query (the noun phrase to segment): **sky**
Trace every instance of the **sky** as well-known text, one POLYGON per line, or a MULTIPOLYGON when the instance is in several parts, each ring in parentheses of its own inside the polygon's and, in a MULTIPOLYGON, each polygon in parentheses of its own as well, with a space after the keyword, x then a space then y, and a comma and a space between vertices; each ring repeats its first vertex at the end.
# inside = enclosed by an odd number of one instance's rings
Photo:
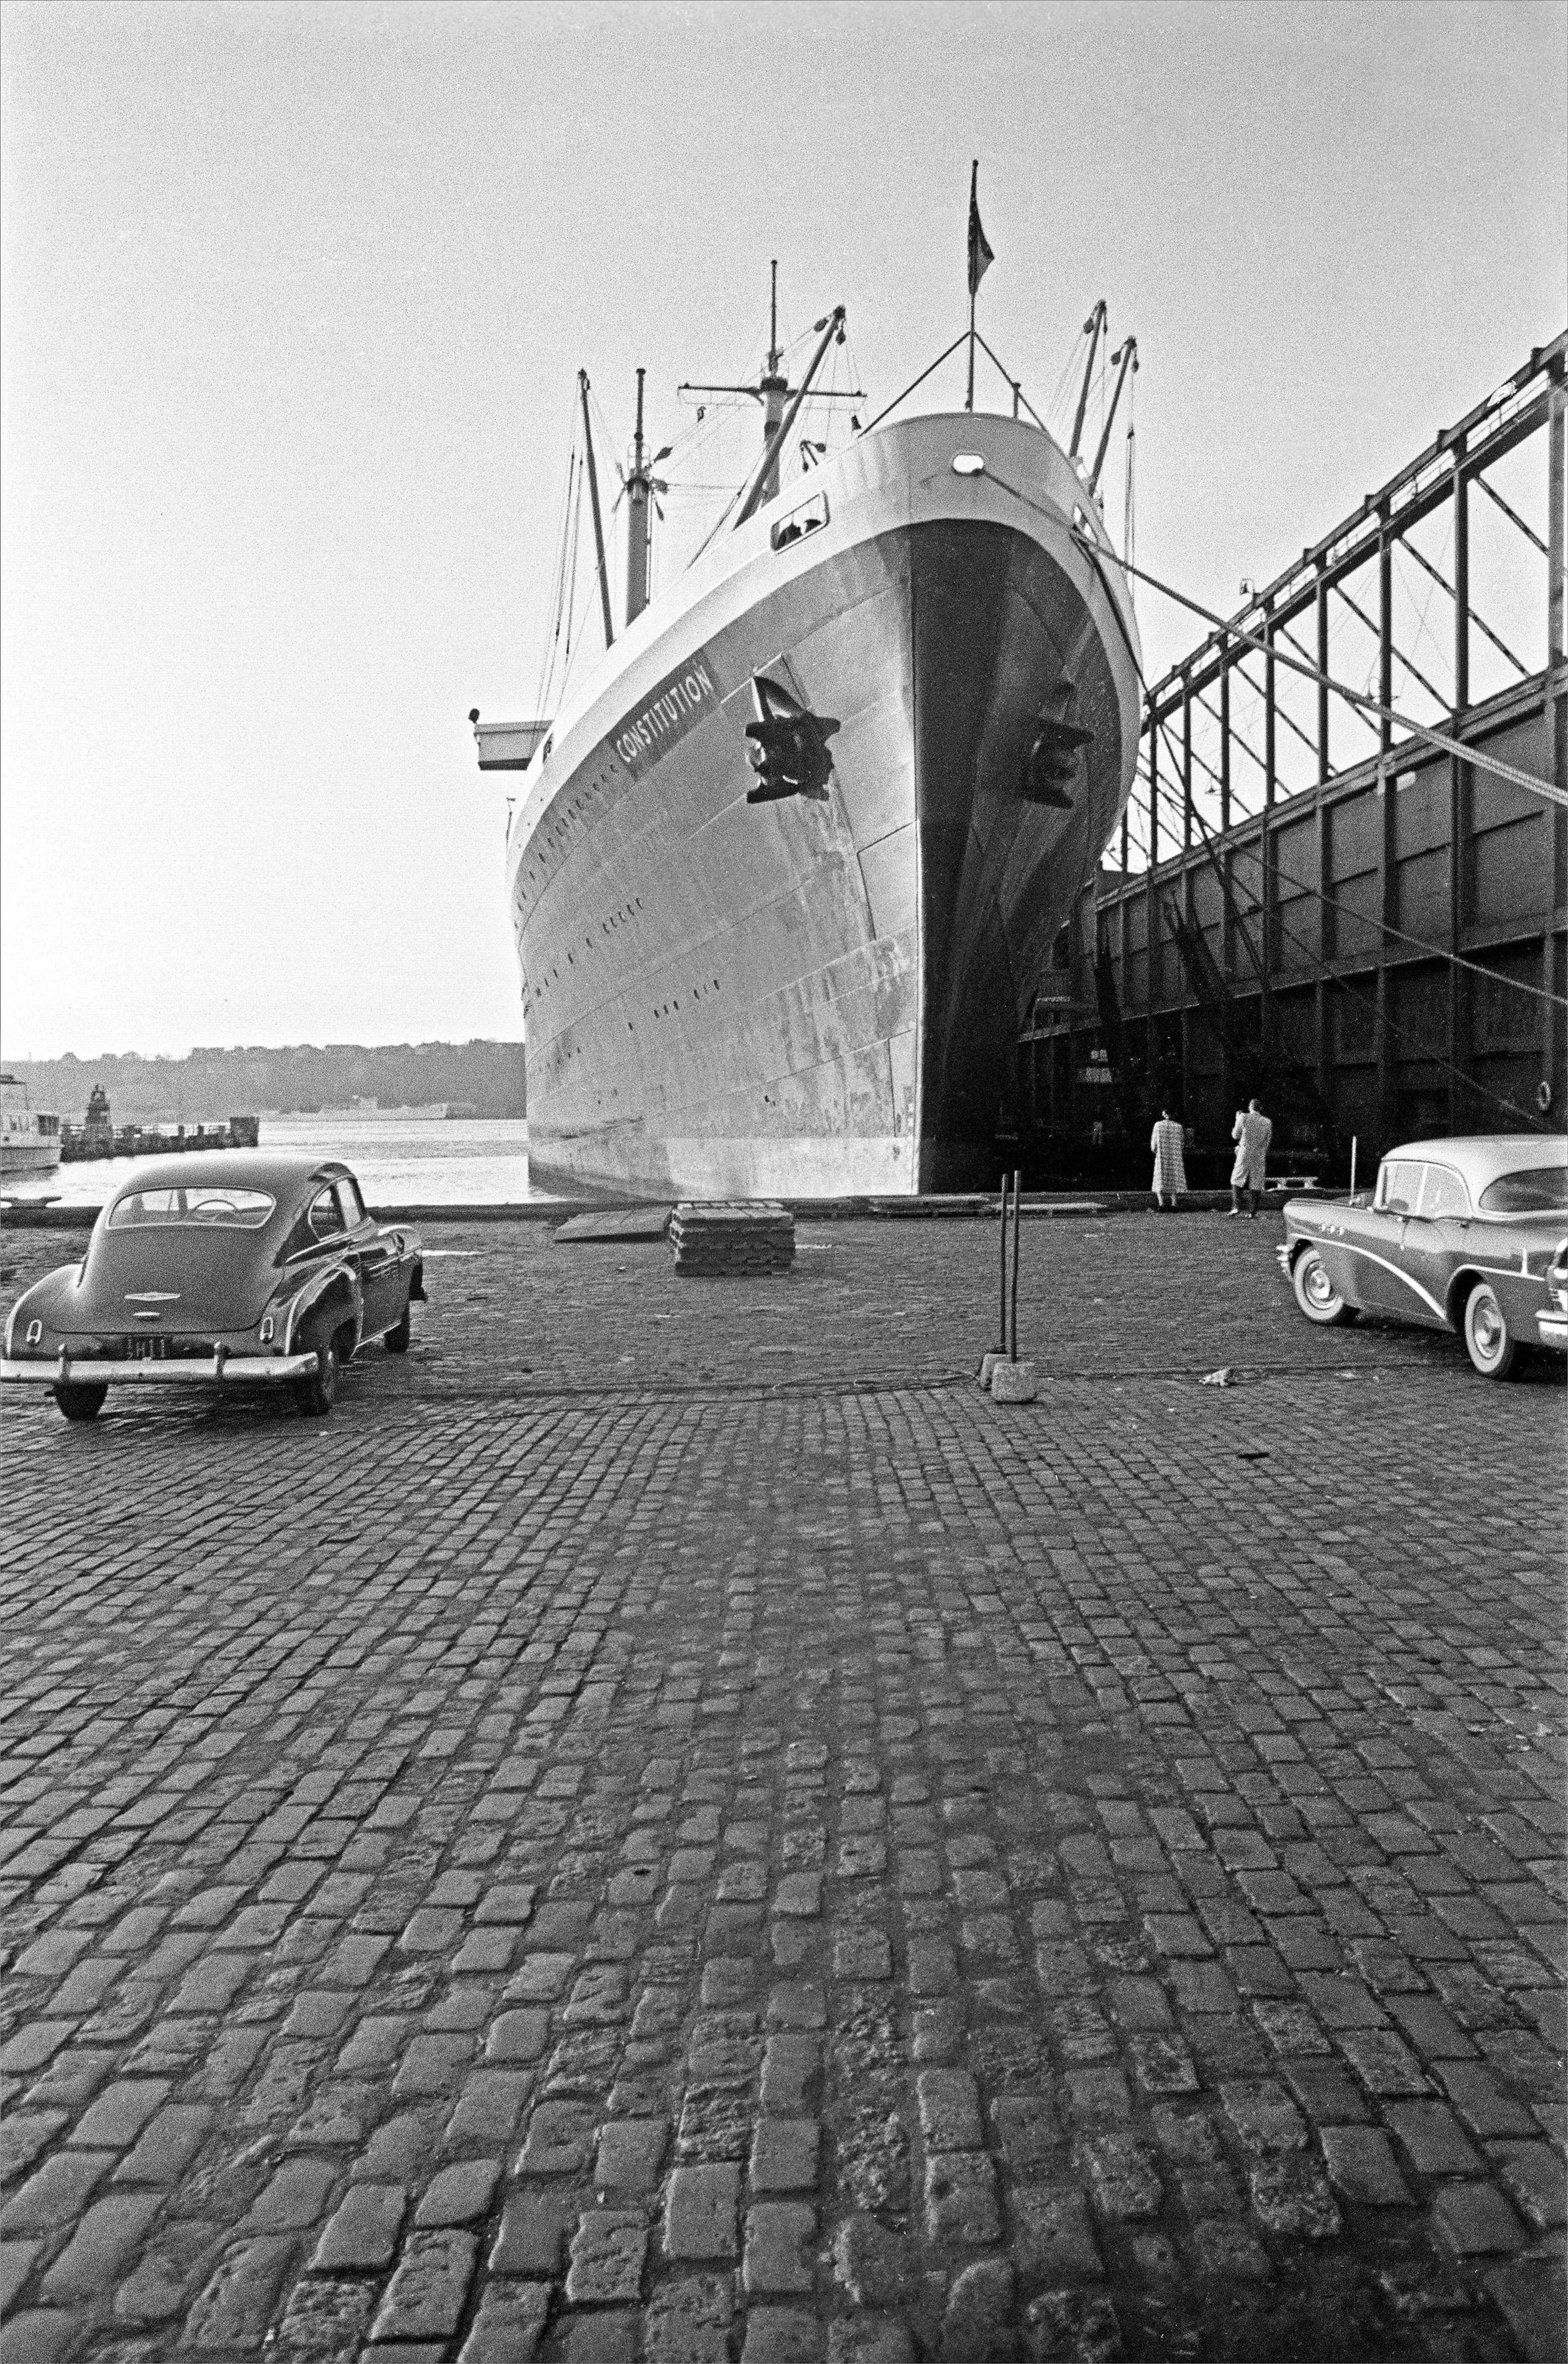
MULTIPOLYGON (((1044 410, 1095 298, 1107 299, 1113 340, 1135 331, 1139 563, 1229 613, 1243 576, 1264 582, 1562 328, 1568 257, 1568 6, 1179 1, 1072 6, 844 0, 614 6, 12 0, 4 9, 0 513, 0 1040, 11 1058, 227 1044, 521 1036, 503 877, 506 775, 479 775, 467 715, 530 716, 541 677, 579 366, 607 423, 606 500, 630 433, 635 367, 646 367, 651 435, 676 447, 655 582, 670 582, 709 496, 683 487, 747 464, 755 416, 701 440, 681 380, 732 380, 759 359, 773 257, 790 337, 842 302, 851 340, 840 361, 879 407, 962 329, 970 161, 995 261, 980 295, 980 328, 1044 410)), ((1151 678, 1183 653, 1202 628, 1139 595, 1151 678)), ((928 388, 933 408, 962 400, 956 363, 928 388)))

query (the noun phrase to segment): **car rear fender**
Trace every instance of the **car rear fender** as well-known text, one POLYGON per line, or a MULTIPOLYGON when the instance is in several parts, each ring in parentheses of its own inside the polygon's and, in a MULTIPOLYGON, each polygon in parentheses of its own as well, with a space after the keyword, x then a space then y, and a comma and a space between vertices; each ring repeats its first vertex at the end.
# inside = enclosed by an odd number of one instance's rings
POLYGON ((339 1262, 313 1274, 289 1303, 281 1343, 284 1353, 295 1352, 301 1333, 308 1318, 323 1307, 332 1311, 341 1308, 343 1323, 351 1326, 356 1349, 363 1335, 363 1295, 359 1277, 350 1265, 339 1262))
POLYGON ((5 1355, 9 1359, 16 1344, 20 1344, 32 1320, 40 1320, 46 1330, 60 1333, 72 1329, 72 1293, 81 1280, 83 1266, 73 1265, 56 1268, 39 1279, 18 1298, 7 1319, 5 1335, 5 1355))

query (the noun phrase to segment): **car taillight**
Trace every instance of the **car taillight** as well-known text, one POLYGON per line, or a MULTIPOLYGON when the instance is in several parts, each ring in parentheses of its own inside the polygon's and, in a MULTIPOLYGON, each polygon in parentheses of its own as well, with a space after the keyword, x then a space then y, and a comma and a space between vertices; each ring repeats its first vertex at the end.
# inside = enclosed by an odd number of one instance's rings
POLYGON ((37 1345, 42 1339, 42 1325, 41 1321, 34 1319, 28 1325, 26 1334, 26 1343, 29 1345, 37 1345))
POLYGON ((260 1326, 259 1336, 261 1344, 272 1344, 275 1333, 275 1323, 273 1315, 269 1312, 263 1318, 260 1326))

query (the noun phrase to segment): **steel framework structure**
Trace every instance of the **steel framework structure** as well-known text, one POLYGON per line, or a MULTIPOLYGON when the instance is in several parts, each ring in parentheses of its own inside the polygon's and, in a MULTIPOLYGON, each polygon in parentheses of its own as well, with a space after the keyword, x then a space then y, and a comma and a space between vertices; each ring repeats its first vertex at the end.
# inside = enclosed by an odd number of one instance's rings
MULTIPOLYGON (((1335 999, 1364 1000, 1375 1088, 1351 1093, 1350 1116, 1386 1140, 1400 1123, 1397 1070, 1412 1054, 1394 1005, 1409 973, 1427 965, 1418 1063, 1444 1076, 1447 1130, 1475 1122, 1490 1098, 1505 1122, 1561 1122, 1568 1082, 1568 672, 1564 646, 1564 382, 1568 334, 1532 352, 1527 363, 1209 636, 1148 692, 1139 780, 1121 833, 1120 874, 1101 875, 1097 950, 1113 965, 1118 1026, 1179 1022, 1184 1085, 1195 1073, 1195 1027, 1220 1045, 1221 1097, 1232 1097, 1240 1067, 1275 1081, 1288 1067, 1332 1134, 1340 1066, 1335 999), (1557 788, 1551 803, 1375 719, 1362 718, 1376 742, 1361 761, 1333 770, 1330 632, 1349 615, 1375 641, 1375 697, 1387 709, 1416 683, 1445 735, 1479 753, 1490 750, 1557 788), (1472 600, 1473 515, 1477 494, 1546 580, 1545 668, 1523 662, 1472 600), (1527 996, 1540 1023, 1531 1102, 1485 1084, 1469 1026, 1476 970, 1527 996), (1396 559, 1452 601, 1452 641, 1427 667, 1396 641, 1396 559), (1545 538, 1488 478, 1503 459, 1541 434, 1546 445, 1545 538), (1315 707, 1306 726, 1284 697, 1280 651, 1316 666, 1315 707), (1480 642, 1518 677, 1494 696, 1472 698, 1473 660, 1480 642), (1262 753, 1236 728, 1237 684, 1261 703, 1262 753), (1312 765, 1311 786, 1290 791, 1282 785, 1284 733, 1312 765), (1412 536, 1428 519, 1446 527, 1451 574, 1412 536), (1373 613, 1351 586, 1362 569, 1376 569, 1373 613), (1256 765, 1261 794, 1241 795, 1238 755, 1256 765), (1206 760, 1195 725, 1218 739, 1206 760)), ((1047 990, 1026 1043, 1073 1035, 1097 1008, 1087 943, 1079 942, 1070 992, 1047 990)))

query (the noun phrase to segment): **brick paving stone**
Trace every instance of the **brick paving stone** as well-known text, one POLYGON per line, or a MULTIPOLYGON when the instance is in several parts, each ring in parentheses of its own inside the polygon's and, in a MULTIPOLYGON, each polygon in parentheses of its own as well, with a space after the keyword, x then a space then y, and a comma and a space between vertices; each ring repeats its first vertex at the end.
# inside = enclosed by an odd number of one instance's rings
POLYGON ((0 2242, 0 2316, 10 2312, 44 2246, 41 2240, 11 2240, 0 2242))
POLYGON ((1001 2233, 994 2165, 982 2151, 928 2153, 925 2167, 925 2222, 928 2238, 936 2243, 977 2246, 996 2242, 1001 2233))
POLYGON ((914 2273, 903 2239, 874 2217, 859 2212, 848 2217, 839 2228, 832 2246, 834 2280, 857 2307, 901 2308, 909 2296, 914 2273))
POLYGON ((101 2091, 72 2131, 71 2143, 89 2148, 117 2148, 130 2147, 166 2098, 170 2089, 166 2080, 123 2080, 101 2091))
POLYGON ((370 2329, 378 2294, 373 2282, 343 2277, 318 2277, 312 2275, 295 2282, 277 2326, 277 2347, 284 2357, 333 2358, 357 2354, 370 2329))
POLYGON ((739 2169, 727 2164, 677 2167, 668 2179, 663 2229, 663 2253, 672 2259, 706 2259, 733 2256, 737 2249, 736 2213, 740 2181, 739 2169))
POLYGON ((1267 2252, 1246 2224, 1225 2218, 1207 2218, 1193 2225, 1192 2244, 1200 2272, 1223 2286, 1268 2281, 1273 2270, 1267 2252))
POLYGON ((462 2315, 474 2270, 477 2245, 473 2236, 456 2230, 410 2233, 373 2325, 373 2339, 403 2341, 444 2340, 453 2333, 462 2315))
POLYGON ((500 2160, 473 2159, 441 2169, 432 2180, 419 2201, 414 2223, 421 2228, 453 2226, 473 2223, 486 2214, 502 2171, 500 2160))
POLYGON ((322 2232, 310 2262, 314 2271, 373 2270, 391 2263, 406 2204, 406 2195, 401 2184, 364 2183, 352 2186, 322 2232))
POLYGON ((208 2109, 192 2109, 173 2102, 153 2117, 114 2172, 115 2184, 177 2184, 210 2133, 214 2113, 208 2109))
POLYGON ((1322 2127, 1320 2137, 1330 2181, 1342 2201, 1350 2205, 1404 2206, 1412 2204, 1412 2197, 1396 2160, 1386 2134, 1368 2125, 1322 2127))
POLYGON ((752 2142, 748 2175, 753 2192, 795 2191, 813 2189, 817 2180, 820 2132, 818 2121, 811 2119, 787 2119, 769 2117, 759 2121, 752 2142))
POLYGON ((338 2169, 330 2163, 312 2158, 295 2158, 281 2166, 253 2201, 247 2221, 247 2228, 263 2232, 308 2229, 323 2218, 327 2195, 336 2180, 338 2169))
POLYGON ((1557 2230, 1568 2221, 1568 2192, 1562 2158, 1547 2142, 1499 2142, 1488 2146, 1488 2156, 1501 2180, 1529 2222, 1542 2233, 1557 2230))
POLYGON ((811 2314, 794 2307, 759 2306, 749 2311, 740 2364, 817 2364, 823 2351, 823 2328, 811 2314))
POLYGON ((657 2187, 661 2166, 669 2143, 669 2126, 662 2117, 632 2117, 613 2122, 599 2129, 594 2169, 594 2182, 600 2191, 651 2191, 657 2187))
POLYGON ((115 2163, 112 2152, 63 2152, 46 2160, 0 2210, 0 2234, 48 2232, 73 2225, 90 2195, 115 2163))
POLYGON ((286 2236, 272 2236, 250 2239, 228 2248, 185 2317, 183 2344, 200 2350, 254 2349, 261 2341, 295 2245, 286 2236))
POLYGON ((459 2364, 530 2364, 547 2323, 550 2292, 539 2283, 501 2281, 489 2283, 483 2292, 473 2323, 459 2354, 459 2364))
POLYGON ((643 2352, 647 2364, 730 2364, 729 2329, 734 2311, 731 2279, 716 2275, 684 2274, 662 2283, 653 2293, 645 2311, 642 2325, 643 2352))
POLYGON ((754 2201, 748 2211, 745 2223, 742 2272, 743 2285, 750 2298, 809 2293, 814 2283, 813 2265, 806 2251, 816 2232, 816 2211, 807 2204, 789 2202, 754 2201))
POLYGON ((646 2222, 640 2213, 601 2210, 583 2213, 573 2236, 565 2291, 569 2303, 588 2305, 632 2304, 639 2294, 648 2235, 646 2222))
POLYGON ((1429 2177, 1445 2175, 1473 2176, 1482 2173, 1485 2162, 1464 2135, 1453 2113, 1440 2102, 1389 2103, 1385 2110, 1385 2119, 1418 2173, 1429 2177))
POLYGON ((1568 2290, 1565 2286, 1564 2260, 1560 2251, 1519 2257, 1486 2274, 1485 2288, 1500 2307, 1525 2356, 1534 2364, 1551 2364, 1562 2353, 1564 2323, 1568 2321, 1568 2290))
POLYGON ((1440 2235, 1461 2258, 1517 2250, 1524 2245, 1525 2233, 1509 2203, 1491 2183, 1477 2180, 1451 2182, 1440 2187, 1430 2211, 1440 2235))
POLYGON ((1085 2198, 1081 2191, 1065 2185, 1050 2186, 1018 2183, 1011 2190, 1009 2204, 1013 2225, 1013 2247, 1018 2269, 1035 2282, 1097 2279, 1104 2270, 1085 2198))
POLYGON ((934 2151, 959 2151, 984 2147, 977 2086, 973 2077, 961 2070, 929 2069, 921 2072, 916 2081, 921 2130, 928 2147, 934 2151))
POLYGON ((7 2364, 54 2364, 76 2340, 79 2328, 78 2319, 63 2310, 30 2309, 12 2314, 6 2327, 6 2350, 7 2364))
POLYGON ((553 2279, 558 2273, 569 2220, 573 2213, 571 2202, 556 2193, 537 2194, 525 2191, 511 2194, 506 2200, 488 2262, 490 2273, 553 2279))
POLYGON ((42 2277, 39 2293, 49 2304, 69 2306, 112 2291, 122 2269, 139 2246, 162 2204, 158 2196, 126 2193, 94 2200, 77 2224, 66 2247, 42 2277))

